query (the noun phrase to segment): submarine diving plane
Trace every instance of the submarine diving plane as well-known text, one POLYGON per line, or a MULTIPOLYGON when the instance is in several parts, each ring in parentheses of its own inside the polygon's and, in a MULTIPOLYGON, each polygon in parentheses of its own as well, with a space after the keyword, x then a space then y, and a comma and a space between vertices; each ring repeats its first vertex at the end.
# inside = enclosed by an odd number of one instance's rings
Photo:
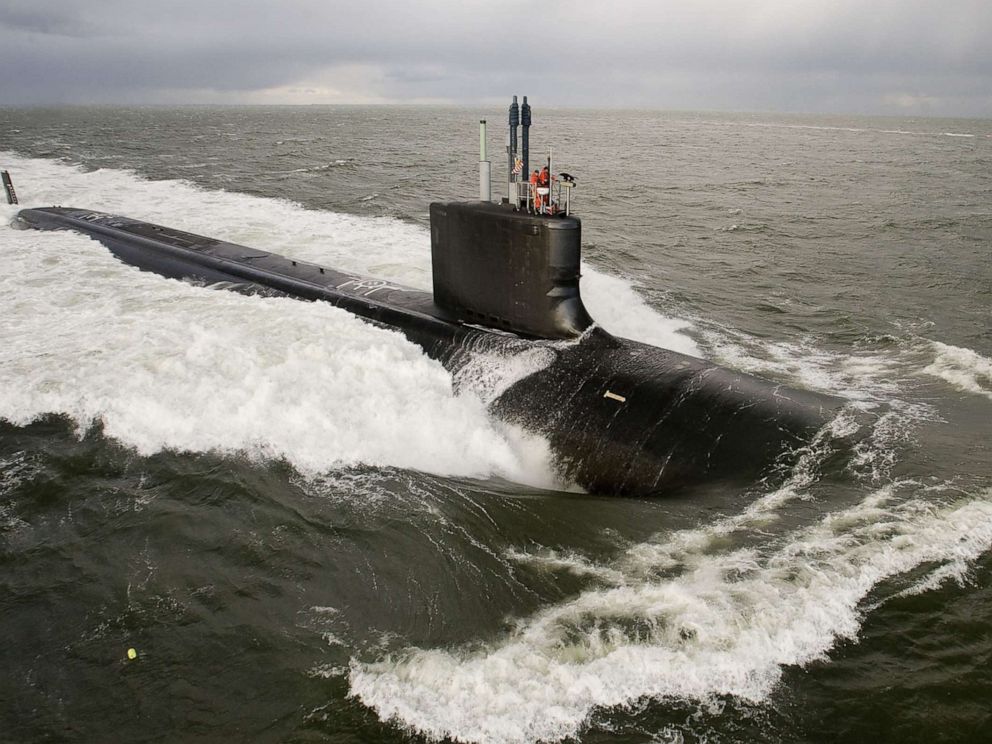
POLYGON ((381 326, 397 330, 454 373, 480 352, 509 355, 538 352, 546 363, 540 369, 514 382, 489 405, 492 414, 544 436, 552 447, 561 476, 596 494, 643 496, 671 494, 693 486, 724 483, 745 484, 778 472, 841 409, 842 401, 820 393, 793 389, 673 351, 615 336, 593 322, 580 295, 581 220, 572 211, 573 178, 567 174, 528 181, 531 107, 514 96, 509 115, 507 196, 495 203, 491 196, 491 164, 486 155, 486 121, 480 122, 480 193, 479 200, 430 204, 433 294, 134 219, 82 209, 58 207, 20 210, 18 226, 50 230, 75 230, 100 242, 122 261, 167 277, 333 304, 381 326))

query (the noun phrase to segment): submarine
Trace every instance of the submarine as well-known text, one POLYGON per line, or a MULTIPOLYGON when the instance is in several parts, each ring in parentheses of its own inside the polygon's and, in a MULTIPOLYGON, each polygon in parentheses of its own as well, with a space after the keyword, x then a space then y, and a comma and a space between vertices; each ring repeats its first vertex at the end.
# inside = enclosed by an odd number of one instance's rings
POLYGON ((488 404, 492 415, 544 437, 552 448, 559 477, 594 494, 643 497, 679 494, 698 486, 743 485, 783 476, 820 429, 836 416, 844 402, 826 394, 791 388, 674 351, 616 336, 592 321, 580 294, 581 222, 571 206, 576 179, 567 173, 552 174, 552 153, 547 156, 546 173, 529 176, 531 108, 525 95, 521 106, 513 96, 506 140, 507 196, 494 202, 485 121, 480 121, 479 200, 430 203, 430 227, 433 293, 127 217, 76 208, 51 207, 20 210, 15 220, 18 227, 79 232, 101 242, 121 261, 166 277, 241 291, 331 303, 382 327, 398 330, 455 376, 483 355, 528 356, 530 373, 512 381, 488 404))

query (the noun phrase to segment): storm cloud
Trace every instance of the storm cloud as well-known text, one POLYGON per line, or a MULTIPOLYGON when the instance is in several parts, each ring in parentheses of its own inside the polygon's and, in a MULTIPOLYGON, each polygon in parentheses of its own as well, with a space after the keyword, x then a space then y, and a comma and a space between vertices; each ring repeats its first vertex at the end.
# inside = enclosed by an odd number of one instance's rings
POLYGON ((423 102, 488 103, 519 91, 552 105, 992 116, 992 4, 985 0, 858 0, 700 0, 611 2, 424 0, 375 2, 290 0, 251 3, 234 0, 83 0, 0 0, 0 105, 83 103, 328 103, 423 102))

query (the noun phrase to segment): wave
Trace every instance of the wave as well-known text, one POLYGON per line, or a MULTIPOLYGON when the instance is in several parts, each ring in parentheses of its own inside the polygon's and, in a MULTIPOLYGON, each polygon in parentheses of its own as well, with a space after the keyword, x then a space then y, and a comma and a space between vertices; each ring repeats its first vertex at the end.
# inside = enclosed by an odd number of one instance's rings
POLYGON ((910 135, 930 137, 939 136, 965 138, 973 138, 977 136, 973 133, 924 131, 917 131, 898 129, 882 129, 870 127, 837 126, 821 125, 791 124, 768 122, 735 122, 733 126, 739 126, 759 128, 787 129, 844 132, 857 133, 882 134, 910 135))
POLYGON ((824 350, 808 339, 790 342, 770 342, 756 338, 737 330, 721 326, 717 328, 703 330, 702 335, 711 354, 719 362, 745 372, 775 379, 784 379, 795 385, 824 392, 868 405, 890 400, 900 391, 899 380, 904 363, 899 356, 881 352, 857 352, 849 354, 824 350))
MULTIPOLYGON (((933 563, 926 587, 960 577, 967 566, 992 545, 992 490, 981 491, 961 502, 935 506, 931 493, 911 480, 880 487, 856 506, 826 515, 816 523, 758 547, 725 547, 726 522, 670 534, 634 546, 610 566, 591 566, 579 560, 579 570, 595 577, 601 585, 519 622, 505 638, 480 649, 415 649, 371 663, 352 662, 349 677, 351 693, 382 716, 429 737, 498 744, 559 740, 577 735, 595 711, 630 705, 643 698, 703 701, 727 694, 757 704, 768 700, 786 666, 801 666, 824 657, 839 639, 856 638, 863 615, 863 602, 878 584, 933 563)), ((771 516, 782 493, 777 491, 749 520, 771 516)), ((730 526, 737 530, 744 525, 738 516, 730 526)))
POLYGON ((992 400, 992 359, 984 357, 971 349, 953 346, 935 341, 929 341, 935 355, 934 361, 922 370, 922 372, 942 379, 958 390, 983 396, 992 400))

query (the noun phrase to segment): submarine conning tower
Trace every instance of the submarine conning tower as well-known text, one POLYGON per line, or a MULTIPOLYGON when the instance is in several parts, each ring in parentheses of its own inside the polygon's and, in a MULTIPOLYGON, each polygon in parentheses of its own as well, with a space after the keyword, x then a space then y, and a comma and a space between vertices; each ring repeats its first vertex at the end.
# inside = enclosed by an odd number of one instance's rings
POLYGON ((531 110, 525 96, 523 100, 523 152, 517 153, 517 130, 521 112, 515 95, 510 110, 506 149, 507 161, 507 196, 498 203, 491 202, 491 167, 486 155, 486 120, 480 121, 480 201, 431 203, 430 212, 434 302, 462 322, 538 338, 563 339, 578 337, 593 323, 581 300, 579 287, 581 255, 581 221, 571 213, 571 192, 576 180, 567 173, 552 175, 552 150, 543 171, 528 175, 531 110))

